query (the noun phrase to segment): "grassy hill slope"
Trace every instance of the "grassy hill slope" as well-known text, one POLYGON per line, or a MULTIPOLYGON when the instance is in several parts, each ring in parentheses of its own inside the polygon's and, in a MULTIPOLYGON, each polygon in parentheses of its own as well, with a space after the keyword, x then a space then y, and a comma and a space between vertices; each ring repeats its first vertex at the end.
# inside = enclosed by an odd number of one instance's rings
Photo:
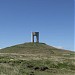
POLYGON ((43 54, 55 54, 53 55, 58 54, 62 54, 60 55, 68 53, 74 53, 71 51, 59 49, 56 48, 48 45, 44 43, 23 43, 25 44, 21 44, 9 47, 5 48, 0 50, 0 53, 14 53, 27 54, 40 54, 38 53, 43 54))
POLYGON ((0 50, 0 75, 74 75, 75 73, 75 52, 70 51, 66 50, 60 49, 55 48, 44 43, 23 43, 25 44, 21 44, 5 48, 0 50))

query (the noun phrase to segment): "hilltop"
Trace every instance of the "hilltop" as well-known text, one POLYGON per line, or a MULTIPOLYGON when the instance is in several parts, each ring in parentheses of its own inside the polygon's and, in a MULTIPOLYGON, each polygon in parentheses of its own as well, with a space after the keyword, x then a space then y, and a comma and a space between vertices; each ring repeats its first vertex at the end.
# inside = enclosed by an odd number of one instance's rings
POLYGON ((10 56, 14 56, 12 55, 17 56, 15 58, 17 59, 18 56, 18 59, 22 59, 22 57, 24 57, 23 59, 31 60, 32 59, 34 60, 37 59, 35 60, 40 59, 48 59, 59 60, 59 59, 63 60, 63 58, 72 57, 74 56, 75 52, 67 50, 62 49, 58 49, 54 47, 48 45, 44 43, 38 43, 34 42, 36 43, 28 42, 29 43, 25 43, 12 46, 5 48, 0 50, 0 54, 9 55, 10 56), (21 57, 19 56, 23 56, 21 57))
POLYGON ((59 55, 60 53, 60 55, 64 54, 73 53, 72 51, 61 49, 56 48, 48 45, 44 43, 35 43, 37 42, 33 43, 32 42, 28 43, 20 44, 8 47, 5 48, 0 50, 0 53, 14 53, 27 54, 40 54, 38 53, 43 54, 51 54, 49 55, 53 54, 56 55, 54 54, 59 55))
POLYGON ((28 42, 30 43, 25 43, 16 45, 2 49, 0 51, 0 75, 11 75, 9 74, 14 75, 71 75, 75 74, 75 56, 74 58, 75 52, 67 50, 62 49, 58 49, 54 47, 48 45, 44 43, 34 43, 28 42))

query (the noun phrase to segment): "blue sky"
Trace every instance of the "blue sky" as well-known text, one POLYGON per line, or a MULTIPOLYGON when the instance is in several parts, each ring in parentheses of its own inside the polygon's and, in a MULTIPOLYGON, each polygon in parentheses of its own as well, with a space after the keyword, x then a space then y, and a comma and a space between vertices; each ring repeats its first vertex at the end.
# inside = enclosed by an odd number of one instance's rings
POLYGON ((29 42, 31 41, 31 33, 32 31, 36 31, 40 32, 40 42, 44 42, 48 44, 49 45, 60 47, 63 47, 65 49, 74 50, 74 0, 0 0, 0 48, 4 48, 10 46, 15 45, 20 43, 29 42))

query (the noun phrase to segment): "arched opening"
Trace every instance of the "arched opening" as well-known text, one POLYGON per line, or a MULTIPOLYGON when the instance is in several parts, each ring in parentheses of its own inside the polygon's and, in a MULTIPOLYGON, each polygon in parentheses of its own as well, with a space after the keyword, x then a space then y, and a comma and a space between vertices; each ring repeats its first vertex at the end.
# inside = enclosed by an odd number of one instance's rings
POLYGON ((32 42, 36 42, 34 41, 39 42, 39 32, 32 32, 32 42))

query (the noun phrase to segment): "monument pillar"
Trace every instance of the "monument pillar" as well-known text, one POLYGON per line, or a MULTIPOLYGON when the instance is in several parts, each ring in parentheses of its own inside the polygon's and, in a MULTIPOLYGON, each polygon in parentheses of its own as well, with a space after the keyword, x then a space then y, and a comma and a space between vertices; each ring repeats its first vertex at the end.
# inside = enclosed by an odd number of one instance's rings
POLYGON ((39 32, 32 32, 32 42, 34 42, 34 38, 36 35, 36 42, 39 42, 39 32))

